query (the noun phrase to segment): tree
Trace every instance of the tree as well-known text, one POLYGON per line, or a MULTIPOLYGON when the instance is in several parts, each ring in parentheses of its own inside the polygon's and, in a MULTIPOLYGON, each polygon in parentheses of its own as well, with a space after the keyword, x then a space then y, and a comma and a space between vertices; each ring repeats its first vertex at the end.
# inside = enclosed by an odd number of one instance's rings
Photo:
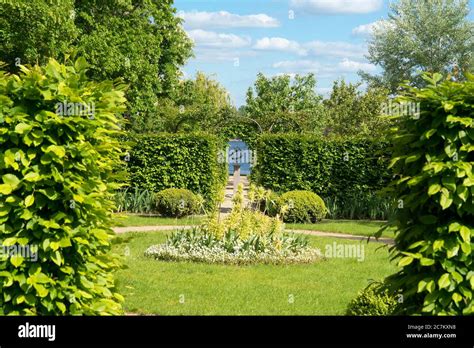
POLYGON ((328 117, 325 129, 325 134, 328 135, 342 137, 351 137, 355 136, 372 137, 380 136, 386 132, 390 123, 387 119, 382 118, 382 108, 387 99, 388 91, 380 88, 370 87, 364 94, 359 90, 360 84, 347 83, 343 80, 334 82, 333 88, 330 97, 324 103, 328 117))
POLYGON ((248 88, 246 103, 244 110, 244 115, 258 126, 259 131, 264 132, 284 132, 288 131, 303 132, 317 132, 321 130, 323 122, 323 109, 321 101, 323 99, 315 92, 316 80, 313 74, 309 74, 305 76, 297 75, 293 79, 288 75, 275 76, 270 78, 265 77, 262 73, 259 73, 253 87, 248 88))
POLYGON ((74 0, 65 0, 56 2, 54 6, 45 1, 35 0, 19 0, 15 1, 2 1, 0 8, 0 60, 8 64, 3 68, 10 72, 19 72, 18 64, 46 64, 50 57, 63 60, 65 53, 77 37, 78 29, 74 22, 74 0))
POLYGON ((149 131, 165 131, 174 133, 184 131, 207 131, 216 134, 220 132, 227 122, 230 117, 235 113, 235 109, 232 105, 227 90, 216 81, 210 78, 201 72, 197 72, 195 79, 188 79, 180 81, 175 89, 172 98, 162 98, 159 103, 157 119, 161 122, 147 125, 144 128, 149 131))
POLYGON ((180 25, 180 19, 176 17, 172 0, 157 1, 141 0, 112 0, 66 1, 56 2, 54 6, 47 4, 42 0, 20 0, 2 5, 0 12, 0 39, 0 59, 9 64, 7 69, 11 72, 17 71, 13 58, 19 57, 22 64, 44 63, 50 57, 62 60, 70 54, 84 56, 90 64, 89 75, 94 80, 115 79, 120 78, 130 86, 127 92, 128 108, 133 129, 141 131, 141 125, 155 122, 159 106, 159 98, 171 96, 181 76, 180 68, 191 55, 191 42, 180 25))
POLYGON ((372 84, 384 85, 393 93, 397 92, 398 87, 403 81, 408 80, 415 86, 424 86, 426 82, 420 77, 420 72, 437 72, 446 75, 451 74, 460 79, 464 79, 465 73, 474 67, 474 24, 468 20, 469 9, 468 0, 400 0, 391 4, 391 12, 388 19, 375 27, 373 35, 369 43, 368 61, 383 68, 382 75, 374 76, 361 72, 362 77, 372 84))

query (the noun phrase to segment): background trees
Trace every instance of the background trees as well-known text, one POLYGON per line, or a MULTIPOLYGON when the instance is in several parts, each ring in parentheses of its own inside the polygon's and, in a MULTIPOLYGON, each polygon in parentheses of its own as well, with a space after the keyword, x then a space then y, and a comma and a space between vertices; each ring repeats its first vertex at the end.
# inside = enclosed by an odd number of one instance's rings
POLYGON ((407 0, 401 0, 392 3, 388 20, 380 22, 380 25, 375 26, 374 33, 369 43, 369 51, 368 58, 371 63, 378 65, 384 70, 380 76, 372 76, 365 73, 361 74, 368 82, 385 85, 393 94, 397 91, 399 84, 406 80, 417 86, 424 86, 424 81, 420 76, 420 72, 437 72, 446 75, 450 73, 462 79, 466 71, 474 67, 474 25, 467 17, 469 13, 469 5, 467 0, 433 0, 429 1, 407 0))
POLYGON ((293 80, 289 75, 284 75, 271 77, 267 77, 259 73, 253 87, 248 88, 246 104, 242 111, 244 116, 252 119, 259 125, 260 131, 269 132, 286 132, 290 131, 299 132, 315 132, 320 131, 323 126, 324 114, 322 103, 322 98, 315 92, 316 82, 314 74, 303 75, 296 75, 293 80))
POLYGON ((385 132, 391 123, 386 119, 382 118, 382 106, 387 100, 388 91, 382 88, 370 87, 365 93, 359 90, 360 83, 354 84, 341 81, 335 81, 329 98, 323 101, 328 115, 325 130, 325 134, 343 137, 364 136, 362 137, 375 137, 379 136, 385 132))
POLYGON ((95 80, 122 78, 130 86, 127 92, 128 108, 133 129, 141 130, 144 125, 155 122, 160 98, 171 96, 181 76, 180 68, 191 55, 191 42, 180 25, 180 19, 174 15, 176 11, 172 0, 158 1, 105 0, 77 1, 68 0, 59 2, 52 6, 40 0, 21 0, 1 5, 0 12, 0 60, 7 62, 7 71, 16 72, 18 68, 15 63, 27 64, 44 63, 51 57, 62 60, 71 53, 83 55, 90 64, 89 76, 95 80))

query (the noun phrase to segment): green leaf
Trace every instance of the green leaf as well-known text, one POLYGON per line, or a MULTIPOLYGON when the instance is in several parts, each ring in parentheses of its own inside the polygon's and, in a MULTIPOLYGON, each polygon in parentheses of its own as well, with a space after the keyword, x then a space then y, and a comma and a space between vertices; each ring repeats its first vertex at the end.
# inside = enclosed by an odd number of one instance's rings
POLYGON ((445 273, 439 278, 438 283, 439 288, 442 289, 448 287, 450 284, 450 275, 449 273, 445 273))
POLYGON ((64 157, 66 152, 63 146, 51 145, 47 147, 45 152, 48 153, 52 152, 53 153, 58 157, 60 158, 64 157))
POLYGON ((30 172, 24 176, 24 180, 30 182, 36 182, 40 180, 41 178, 41 177, 38 173, 34 172, 30 172))
POLYGON ((13 190, 17 188, 19 186, 20 182, 20 181, 15 175, 11 174, 6 174, 2 176, 2 181, 3 179, 4 184, 11 186, 13 190))
POLYGON ((465 226, 462 226, 460 229, 460 234, 463 240, 467 243, 469 243, 471 238, 471 233, 469 228, 465 226))
POLYGON ((412 263, 413 261, 413 257, 407 256, 402 258, 401 258, 398 264, 399 267, 403 267, 408 265, 412 263))
POLYGON ((443 188, 442 193, 440 200, 440 204, 443 210, 444 210, 450 207, 453 202, 452 194, 445 189, 444 190, 443 188))
POLYGON ((432 186, 431 184, 428 190, 428 195, 431 196, 437 193, 441 190, 442 186, 439 184, 433 184, 432 186))
POLYGON ((10 261, 13 266, 18 267, 23 264, 24 259, 21 255, 17 254, 10 256, 10 261))
POLYGON ((74 65, 76 72, 79 72, 87 68, 88 66, 88 64, 85 58, 81 56, 81 57, 78 58, 74 64, 74 65))
POLYGON ((25 207, 29 207, 29 206, 33 205, 34 201, 34 195, 32 194, 30 195, 25 198, 25 207))
POLYGON ((29 131, 33 128, 33 126, 25 123, 20 123, 15 126, 15 133, 22 134, 29 131))
POLYGON ((435 262, 435 260, 427 258, 421 258, 420 263, 423 266, 430 266, 434 264, 435 262))

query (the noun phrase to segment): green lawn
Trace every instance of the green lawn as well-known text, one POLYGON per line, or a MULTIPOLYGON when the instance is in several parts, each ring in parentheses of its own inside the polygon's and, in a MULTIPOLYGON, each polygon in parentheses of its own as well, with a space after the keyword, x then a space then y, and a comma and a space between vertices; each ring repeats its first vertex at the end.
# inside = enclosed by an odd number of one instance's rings
POLYGON ((234 266, 201 264, 182 262, 166 262, 153 260, 143 256, 145 249, 152 244, 162 243, 165 239, 166 232, 149 232, 145 233, 129 233, 118 236, 114 245, 114 251, 124 256, 125 269, 118 271, 116 275, 119 292, 125 296, 125 310, 129 312, 165 315, 342 315, 349 301, 356 296, 357 291, 365 287, 370 279, 380 279, 394 272, 397 268, 388 261, 387 248, 376 242, 368 243, 331 238, 310 237, 311 244, 324 252, 325 246, 334 242, 341 244, 350 243, 363 245, 365 249, 365 260, 361 262, 351 258, 339 259, 326 259, 314 264, 302 265, 274 266, 270 265, 234 266))
MULTIPOLYGON (((322 222, 311 224, 286 224, 286 228, 290 229, 313 230, 326 232, 343 233, 355 235, 371 236, 379 230, 385 223, 381 221, 359 220, 323 220, 322 222)), ((387 229, 383 231, 382 237, 394 237, 393 229, 387 229)))
POLYGON ((139 226, 143 226, 176 225, 190 225, 199 224, 202 220, 204 216, 195 216, 180 218, 168 218, 156 216, 137 215, 129 214, 115 214, 114 219, 114 225, 118 227, 139 226))

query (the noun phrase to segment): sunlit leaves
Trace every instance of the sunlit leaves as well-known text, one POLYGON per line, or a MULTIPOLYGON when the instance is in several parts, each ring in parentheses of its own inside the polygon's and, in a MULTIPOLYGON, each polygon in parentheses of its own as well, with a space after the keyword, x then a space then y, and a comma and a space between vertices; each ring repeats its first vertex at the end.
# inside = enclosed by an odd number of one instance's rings
POLYGON ((111 270, 117 267, 117 260, 109 255, 110 245, 108 211, 114 209, 109 197, 115 186, 115 168, 121 163, 122 149, 116 137, 122 134, 116 130, 121 123, 121 113, 125 111, 124 88, 115 88, 111 82, 95 83, 88 80, 85 74, 76 75, 73 69, 82 70, 87 66, 81 58, 72 69, 52 60, 46 67, 21 68, 24 73, 19 76, 0 74, 0 99, 4 101, 1 111, 7 122, 0 123, 0 210, 0 241, 9 253, 0 260, 0 306, 4 314, 54 315, 59 314, 97 314, 95 303, 104 303, 101 314, 121 314, 121 307, 113 291, 114 285, 111 270), (59 115, 55 113, 55 103, 65 99, 100 104, 93 120, 87 117, 59 115), (89 286, 83 290, 79 284, 79 278, 86 278, 89 286), (72 300, 72 292, 77 297, 72 300))
POLYGON ((473 158, 469 151, 474 141, 474 126, 471 118, 467 116, 473 111, 472 98, 474 91, 474 82, 461 83, 449 81, 440 81, 439 76, 425 79, 433 85, 423 89, 407 88, 405 100, 420 104, 423 117, 418 119, 408 118, 400 121, 397 133, 392 139, 394 147, 393 168, 398 178, 392 185, 393 193, 398 197, 403 197, 403 209, 398 210, 395 218, 397 229, 394 257, 400 257, 399 265, 403 270, 388 278, 402 288, 405 295, 405 300, 399 311, 406 314, 458 315, 474 314, 472 291, 473 276, 470 272, 474 263, 474 256, 471 243, 474 219, 473 188, 474 184, 473 165, 473 158), (416 134, 416 141, 407 144, 403 139, 416 134), (415 297, 412 293, 424 293, 425 297, 415 297))

